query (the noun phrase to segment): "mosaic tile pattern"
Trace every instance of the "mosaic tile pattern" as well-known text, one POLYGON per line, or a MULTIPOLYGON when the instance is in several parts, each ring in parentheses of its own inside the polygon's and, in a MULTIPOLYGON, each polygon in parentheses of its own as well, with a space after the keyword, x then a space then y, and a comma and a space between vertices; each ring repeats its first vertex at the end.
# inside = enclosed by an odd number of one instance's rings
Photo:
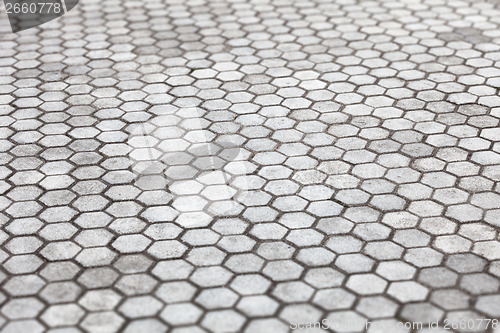
POLYGON ((325 321, 333 332, 500 332, 500 94, 500 1, 493 0, 149 0, 83 0, 70 13, 38 28, 12 34, 3 8, 0 23, 0 307, 1 333, 73 332, 176 333, 223 332, 264 333, 327 331, 318 327, 293 330, 294 325, 325 321), (441 328, 406 328, 400 323, 437 323, 441 328))

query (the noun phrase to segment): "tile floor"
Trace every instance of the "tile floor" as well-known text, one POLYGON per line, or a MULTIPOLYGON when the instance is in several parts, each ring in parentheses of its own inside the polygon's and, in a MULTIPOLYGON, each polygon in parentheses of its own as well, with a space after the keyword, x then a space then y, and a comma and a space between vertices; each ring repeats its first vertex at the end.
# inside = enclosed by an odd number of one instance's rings
POLYGON ((40 27, 12 34, 2 7, 0 26, 0 329, 2 333, 75 332, 172 333, 230 332, 257 333, 312 332, 333 332, 500 332, 500 1, 496 0, 84 0, 67 15, 40 27))

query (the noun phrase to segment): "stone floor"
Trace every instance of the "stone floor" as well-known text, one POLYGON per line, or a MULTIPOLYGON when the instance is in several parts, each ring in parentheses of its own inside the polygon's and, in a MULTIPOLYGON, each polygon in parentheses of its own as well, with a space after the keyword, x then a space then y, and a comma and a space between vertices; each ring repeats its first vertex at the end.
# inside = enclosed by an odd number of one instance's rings
POLYGON ((0 24, 0 263, 0 329, 2 333, 73 332, 175 333, 224 332, 264 333, 299 332, 500 332, 500 2, 495 0, 104 0, 82 0, 75 9, 53 22, 13 35, 2 7, 0 24))

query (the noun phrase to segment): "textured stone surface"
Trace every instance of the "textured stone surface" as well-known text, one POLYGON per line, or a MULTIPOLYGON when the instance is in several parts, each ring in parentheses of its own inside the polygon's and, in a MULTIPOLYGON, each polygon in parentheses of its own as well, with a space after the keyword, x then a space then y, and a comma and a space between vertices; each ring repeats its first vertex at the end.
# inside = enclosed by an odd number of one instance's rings
MULTIPOLYGON (((271 333, 289 332, 291 323, 327 321, 332 332, 364 332, 366 320, 372 323, 369 332, 410 332, 397 322, 453 321, 500 317, 500 96, 499 1, 406 0, 261 0, 152 0, 146 1, 84 0, 68 14, 45 25, 13 35, 4 14, 0 20, 0 332, 218 332, 271 333)), ((498 326, 476 327, 475 332, 499 332, 498 326)), ((434 328, 414 332, 450 332, 434 328)))

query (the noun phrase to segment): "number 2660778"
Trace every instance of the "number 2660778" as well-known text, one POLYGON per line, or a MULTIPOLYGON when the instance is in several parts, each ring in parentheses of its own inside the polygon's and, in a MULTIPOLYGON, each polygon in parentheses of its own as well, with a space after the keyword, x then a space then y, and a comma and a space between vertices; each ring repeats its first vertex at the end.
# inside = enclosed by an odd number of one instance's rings
POLYGON ((5 6, 7 14, 26 14, 28 13, 33 14, 54 13, 58 14, 63 10, 60 3, 50 2, 39 2, 35 3, 5 3, 5 6))

